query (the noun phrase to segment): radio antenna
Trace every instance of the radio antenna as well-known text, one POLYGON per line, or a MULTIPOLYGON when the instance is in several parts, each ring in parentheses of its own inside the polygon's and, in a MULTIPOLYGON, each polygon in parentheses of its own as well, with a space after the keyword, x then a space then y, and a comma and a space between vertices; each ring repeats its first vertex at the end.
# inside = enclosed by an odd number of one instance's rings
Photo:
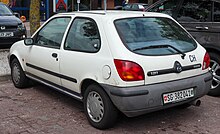
POLYGON ((106 14, 107 6, 107 0, 104 0, 104 10, 106 14))

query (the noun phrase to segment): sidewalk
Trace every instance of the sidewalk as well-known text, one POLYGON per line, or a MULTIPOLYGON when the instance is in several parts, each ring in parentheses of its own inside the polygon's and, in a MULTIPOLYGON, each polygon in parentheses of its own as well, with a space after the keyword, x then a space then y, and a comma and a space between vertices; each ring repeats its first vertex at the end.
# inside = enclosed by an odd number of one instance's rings
POLYGON ((10 77, 7 77, 10 75, 10 71, 11 71, 9 66, 7 56, 9 52, 9 49, 0 49, 0 81, 6 80, 10 77))

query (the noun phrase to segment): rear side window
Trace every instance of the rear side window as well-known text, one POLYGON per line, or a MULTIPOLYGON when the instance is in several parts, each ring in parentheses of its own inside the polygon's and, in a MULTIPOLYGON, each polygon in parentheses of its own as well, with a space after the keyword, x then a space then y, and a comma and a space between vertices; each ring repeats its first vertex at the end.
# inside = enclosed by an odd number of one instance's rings
POLYGON ((193 0, 192 0, 184 0, 184 1, 177 17, 177 20, 179 21, 183 21, 200 22, 204 22, 211 21, 211 14, 212 2, 210 1, 193 0))
POLYGON ((126 45, 129 50, 138 54, 147 55, 164 55, 175 54, 179 53, 176 49, 177 49, 182 52, 186 52, 191 51, 195 49, 197 45, 190 35, 177 24, 172 20, 167 18, 150 18, 144 17, 146 18, 133 18, 123 19, 117 20, 114 22, 119 35, 124 44, 126 45))
POLYGON ((139 6, 137 4, 133 4, 135 5, 132 5, 132 10, 139 10, 139 6))
POLYGON ((87 18, 76 18, 73 22, 67 36, 66 41, 64 47, 64 49, 69 50, 79 51, 86 52, 96 52, 99 50, 101 42, 99 33, 98 28, 94 20, 87 18))

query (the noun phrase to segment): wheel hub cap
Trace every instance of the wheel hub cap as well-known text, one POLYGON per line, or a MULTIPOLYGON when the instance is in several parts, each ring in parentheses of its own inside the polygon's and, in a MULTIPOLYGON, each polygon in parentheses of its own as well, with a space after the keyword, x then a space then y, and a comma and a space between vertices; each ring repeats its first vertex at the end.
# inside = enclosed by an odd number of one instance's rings
POLYGON ((211 65, 210 65, 213 76, 213 79, 211 89, 213 89, 217 88, 220 84, 220 65, 215 61, 211 60, 211 65))
POLYGON ((15 64, 12 71, 12 76, 15 83, 18 83, 20 79, 20 71, 17 64, 15 64))
POLYGON ((104 111, 104 106, 101 96, 96 92, 93 91, 89 93, 87 100, 87 109, 89 116, 94 122, 98 122, 101 121, 102 117, 103 119, 104 111))

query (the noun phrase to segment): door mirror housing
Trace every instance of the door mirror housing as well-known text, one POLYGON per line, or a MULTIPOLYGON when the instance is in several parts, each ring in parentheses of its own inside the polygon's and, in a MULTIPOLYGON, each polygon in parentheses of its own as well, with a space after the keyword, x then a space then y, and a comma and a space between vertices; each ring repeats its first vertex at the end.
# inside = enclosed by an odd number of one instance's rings
POLYGON ((13 15, 20 19, 20 14, 16 12, 14 12, 13 15))
POLYGON ((24 44, 28 46, 33 45, 34 44, 34 40, 31 38, 28 38, 24 39, 24 44))

